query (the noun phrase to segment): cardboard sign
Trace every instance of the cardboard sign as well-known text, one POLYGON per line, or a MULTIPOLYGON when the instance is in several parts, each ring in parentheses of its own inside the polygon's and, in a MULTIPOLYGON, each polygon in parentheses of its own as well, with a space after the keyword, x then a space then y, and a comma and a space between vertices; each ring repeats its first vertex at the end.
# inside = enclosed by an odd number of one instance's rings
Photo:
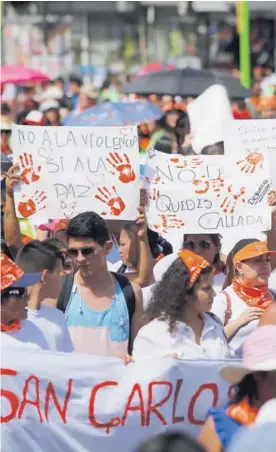
POLYGON ((13 142, 14 162, 19 162, 21 182, 15 193, 17 216, 25 218, 31 218, 33 223, 44 222, 50 218, 54 219, 71 218, 79 213, 90 210, 94 211, 108 219, 114 219, 133 220, 136 216, 139 203, 139 153, 137 127, 49 127, 13 126, 13 142))
POLYGON ((169 155, 150 149, 144 173, 146 186, 149 191, 149 204, 147 208, 147 216, 149 227, 163 235, 171 233, 179 234, 188 233, 221 233, 230 229, 263 230, 269 229, 271 224, 271 216, 264 193, 270 188, 269 169, 269 163, 264 155, 263 167, 258 178, 240 171, 244 167, 244 162, 224 156, 193 156, 169 155), (227 178, 225 174, 225 168, 227 168, 227 178))
POLYGON ((237 120, 225 123, 224 133, 225 139, 225 154, 231 156, 235 155, 239 157, 239 160, 245 159, 245 164, 243 170, 243 174, 251 174, 257 177, 262 169, 265 162, 263 160, 263 155, 265 154, 269 156, 269 160, 272 183, 272 189, 276 189, 276 119, 264 119, 262 120, 237 120))
POLYGON ((192 146, 196 153, 199 154, 205 146, 211 145, 224 140, 224 132, 223 128, 224 122, 232 121, 232 113, 227 91, 222 85, 213 85, 206 90, 192 102, 187 107, 190 122, 190 126, 192 138, 192 146))
POLYGON ((126 366, 118 359, 101 358, 87 355, 55 353, 15 349, 2 349, 1 373, 2 397, 1 396, 2 447, 5 452, 28 452, 35 449, 36 452, 85 451, 92 450, 106 452, 113 450, 124 452, 134 451, 147 438, 168 428, 186 432, 196 437, 205 421, 208 410, 214 406, 224 406, 227 402, 230 391, 228 385, 218 377, 218 369, 226 361, 179 361, 168 358, 148 359, 126 366))

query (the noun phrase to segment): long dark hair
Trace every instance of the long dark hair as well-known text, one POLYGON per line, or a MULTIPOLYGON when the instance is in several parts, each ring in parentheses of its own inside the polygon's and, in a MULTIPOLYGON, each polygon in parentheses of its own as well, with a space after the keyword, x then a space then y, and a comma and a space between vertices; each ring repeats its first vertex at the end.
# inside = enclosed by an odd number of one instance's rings
MULTIPOLYGON (((184 308, 191 296, 193 295, 195 286, 190 287, 189 276, 189 271, 179 256, 167 270, 163 276, 162 280, 157 284, 153 292, 152 300, 146 313, 146 317, 148 322, 157 318, 161 320, 168 321, 170 332, 173 332, 177 320, 182 319, 184 308)), ((211 266, 202 270, 201 274, 212 272, 211 266)))
POLYGON ((225 281, 223 286, 223 290, 225 289, 232 284, 233 279, 235 275, 235 269, 233 263, 233 259, 236 253, 238 252, 246 246, 250 244, 255 242, 259 242, 259 240, 251 238, 247 239, 243 239, 237 242, 233 248, 230 252, 227 257, 226 264, 226 276, 225 281))
MULTIPOLYGON (((231 398, 230 405, 240 403, 243 399, 248 398, 250 405, 253 405, 255 400, 258 400, 259 395, 258 392, 258 386, 256 378, 254 374, 253 373, 245 376, 235 387, 236 390, 234 396, 231 398)), ((263 378, 266 376, 267 372, 258 372, 258 376, 259 375, 263 378)))

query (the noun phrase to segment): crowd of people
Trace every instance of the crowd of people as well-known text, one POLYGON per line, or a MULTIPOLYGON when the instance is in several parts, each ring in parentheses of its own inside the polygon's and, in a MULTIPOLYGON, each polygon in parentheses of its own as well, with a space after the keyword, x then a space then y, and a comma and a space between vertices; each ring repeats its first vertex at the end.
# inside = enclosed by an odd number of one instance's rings
MULTIPOLYGON (((136 221, 128 223, 105 219, 96 213, 89 211, 81 213, 70 220, 56 219, 41 225, 33 225, 24 219, 24 234, 21 220, 16 215, 14 192, 20 181, 17 162, 9 163, 12 158, 11 124, 60 126, 67 114, 77 115, 100 102, 123 99, 119 77, 114 77, 104 83, 101 90, 83 83, 79 76, 71 76, 67 82, 61 77, 37 87, 24 87, 14 99, 2 101, 1 121, 1 347, 23 347, 69 353, 87 353, 105 357, 116 357, 127 364, 152 357, 183 359, 228 359, 230 364, 221 370, 222 377, 237 388, 228 406, 211 410, 199 438, 200 445, 179 434, 164 434, 149 441, 139 451, 174 452, 182 450, 218 452, 223 450, 242 451, 240 444, 249 443, 255 432, 250 430, 245 440, 240 433, 241 427, 255 425, 261 416, 263 406, 272 403, 268 420, 275 421, 276 379, 276 289, 275 279, 276 259, 276 191, 270 191, 267 202, 272 208, 272 228, 260 237, 239 237, 232 249, 226 252, 223 246, 225 239, 218 234, 186 234, 184 227, 182 244, 178 247, 148 228, 145 212, 148 199, 145 189, 141 191, 136 221), (244 360, 242 364, 235 362, 236 358, 244 360)), ((192 147, 186 106, 192 99, 173 99, 167 96, 152 96, 148 99, 162 108, 164 113, 162 119, 139 125, 141 161, 149 146, 166 153, 195 154, 192 147)), ((262 95, 260 81, 256 81, 251 99, 241 103, 232 103, 234 117, 242 118, 246 110, 249 117, 276 118, 276 92, 262 95)), ((203 148, 202 155, 224 154, 223 141, 203 148)), ((269 426, 263 425, 263 437, 269 438, 269 426)), ((270 75, 273 79, 271 83, 276 88, 275 75, 270 75)))

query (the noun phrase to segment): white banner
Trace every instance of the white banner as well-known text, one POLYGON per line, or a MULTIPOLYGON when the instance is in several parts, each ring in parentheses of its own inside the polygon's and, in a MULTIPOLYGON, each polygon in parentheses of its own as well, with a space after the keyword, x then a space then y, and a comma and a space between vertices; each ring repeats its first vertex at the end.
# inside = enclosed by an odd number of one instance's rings
POLYGON ((225 361, 179 361, 168 358, 146 360, 125 366, 121 360, 95 357, 90 355, 64 354, 30 350, 4 349, 2 353, 1 372, 1 413, 2 447, 5 452, 61 452, 85 452, 89 450, 107 452, 114 450, 122 452, 132 452, 142 442, 150 436, 168 428, 181 430, 196 437, 204 423, 207 412, 212 406, 224 406, 232 389, 218 377, 218 369, 225 361))
POLYGON ((232 121, 233 116, 230 103, 226 89, 221 85, 213 85, 206 90, 186 107, 189 116, 192 139, 192 146, 196 153, 199 154, 205 146, 214 144, 224 140, 224 135, 223 126, 224 122, 232 121))
POLYGON ((139 181, 140 175, 137 127, 51 127, 13 126, 12 134, 14 162, 18 162, 20 169, 21 182, 15 193, 17 216, 31 219, 36 224, 40 222, 46 222, 51 219, 71 218, 81 212, 92 210, 108 219, 132 220, 136 217, 139 204, 139 181))
POLYGON ((243 171, 244 174, 253 174, 257 177, 262 169, 263 163, 263 155, 265 154, 270 157, 270 166, 273 189, 276 189, 276 119, 264 119, 262 120, 235 120, 225 123, 224 135, 225 137, 225 154, 231 156, 235 155, 239 157, 239 160, 245 159, 243 171))
POLYGON ((247 232, 251 229, 255 232, 270 229, 271 225, 271 213, 268 207, 266 194, 270 187, 269 168, 269 161, 267 156, 263 155, 263 163, 257 175, 253 173, 244 171, 246 163, 241 159, 225 156, 196 156, 168 155, 153 149, 149 150, 144 174, 146 187, 149 191, 149 204, 147 208, 147 220, 150 228, 164 235, 171 233, 177 234, 190 233, 222 233, 230 229, 240 230, 246 228, 247 232))

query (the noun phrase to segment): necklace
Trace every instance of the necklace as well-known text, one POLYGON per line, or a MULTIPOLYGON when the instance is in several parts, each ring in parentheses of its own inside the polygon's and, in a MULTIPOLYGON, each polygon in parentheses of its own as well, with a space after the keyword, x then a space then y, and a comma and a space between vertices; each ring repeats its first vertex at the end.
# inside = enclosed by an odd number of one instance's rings
MULTIPOLYGON (((79 277, 80 279, 79 271, 76 276, 76 284, 79 290, 80 300, 79 308, 78 310, 79 314, 83 315, 83 306, 82 299, 83 301, 82 292, 80 281, 79 277)), ((113 279, 111 273, 109 273, 110 280, 112 285, 113 293, 112 298, 112 302, 114 299, 116 304, 117 300, 117 296, 113 279)))

